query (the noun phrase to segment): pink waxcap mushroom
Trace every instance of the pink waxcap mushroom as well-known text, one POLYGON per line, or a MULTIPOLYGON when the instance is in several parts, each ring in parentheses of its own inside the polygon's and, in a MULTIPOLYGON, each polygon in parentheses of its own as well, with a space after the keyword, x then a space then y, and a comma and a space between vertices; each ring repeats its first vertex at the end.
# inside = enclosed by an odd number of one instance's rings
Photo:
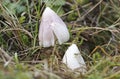
POLYGON ((47 47, 54 46, 55 42, 55 38, 57 38, 59 44, 61 44, 67 41, 68 41, 70 36, 66 25, 58 15, 52 10, 48 7, 47 6, 42 15, 39 31, 39 37, 38 35, 39 39, 39 45, 45 47, 47 47))

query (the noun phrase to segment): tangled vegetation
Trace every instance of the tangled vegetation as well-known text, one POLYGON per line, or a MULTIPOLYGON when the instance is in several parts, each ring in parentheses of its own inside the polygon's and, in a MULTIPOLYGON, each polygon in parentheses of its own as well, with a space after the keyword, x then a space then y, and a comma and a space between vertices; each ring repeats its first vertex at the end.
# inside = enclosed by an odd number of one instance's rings
POLYGON ((120 79, 120 0, 0 0, 0 79, 120 79), (38 36, 39 26, 41 18, 42 13, 44 10, 46 6, 48 6, 52 8, 64 21, 67 25, 70 33, 70 40, 67 42, 61 45, 56 44, 55 46, 47 48, 40 47, 39 44, 38 36), (62 58, 64 54, 67 49, 72 43, 75 43, 79 48, 82 55, 85 60, 87 67, 87 73, 84 75, 80 74, 80 72, 76 72, 69 69, 62 63, 61 62, 62 58))

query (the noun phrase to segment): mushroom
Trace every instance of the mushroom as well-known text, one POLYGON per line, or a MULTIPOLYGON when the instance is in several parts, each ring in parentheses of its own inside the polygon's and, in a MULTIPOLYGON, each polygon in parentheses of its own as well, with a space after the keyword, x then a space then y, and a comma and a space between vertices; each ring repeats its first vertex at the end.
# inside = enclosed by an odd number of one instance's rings
POLYGON ((87 68, 84 60, 80 53, 80 52, 77 46, 75 45, 77 44, 72 44, 67 50, 64 55, 62 61, 63 63, 67 65, 67 67, 71 69, 71 70, 75 70, 79 71, 83 74, 86 73, 86 68, 87 68))
POLYGON ((53 10, 48 7, 47 6, 42 15, 39 31, 39 37, 38 35, 39 39, 39 45, 44 47, 48 47, 56 45, 55 44, 55 40, 57 39, 59 44, 61 44, 67 41, 68 41, 70 36, 66 25, 62 20, 53 10))

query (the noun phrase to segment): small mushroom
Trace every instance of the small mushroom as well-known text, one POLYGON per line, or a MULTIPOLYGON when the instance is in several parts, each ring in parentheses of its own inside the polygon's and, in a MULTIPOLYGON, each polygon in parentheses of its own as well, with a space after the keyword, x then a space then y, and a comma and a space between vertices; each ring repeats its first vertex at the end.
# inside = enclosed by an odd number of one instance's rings
POLYGON ((67 67, 73 70, 75 70, 79 71, 83 74, 86 73, 87 70, 85 69, 87 68, 84 60, 80 53, 80 52, 77 46, 75 45, 77 44, 72 44, 67 50, 64 55, 62 61, 63 63, 67 65, 67 67))
POLYGON ((68 41, 70 36, 66 25, 58 15, 52 10, 48 7, 47 6, 42 15, 39 31, 39 37, 38 35, 39 39, 39 45, 44 47, 48 47, 56 45, 55 44, 56 37, 57 39, 59 44, 61 44, 67 41, 68 41))

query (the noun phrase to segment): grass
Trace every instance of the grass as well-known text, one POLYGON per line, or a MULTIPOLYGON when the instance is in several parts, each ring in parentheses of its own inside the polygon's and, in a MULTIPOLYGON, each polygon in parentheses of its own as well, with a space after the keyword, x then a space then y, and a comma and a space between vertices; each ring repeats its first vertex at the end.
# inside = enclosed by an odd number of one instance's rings
POLYGON ((118 0, 98 0, 90 2, 90 1, 85 0, 81 0, 81 2, 78 0, 62 0, 61 2, 58 0, 49 0, 45 2, 41 0, 33 1, 35 0, 1 0, 0 3, 0 79, 120 79, 120 1, 118 0), (56 44, 55 46, 47 48, 40 47, 38 43, 38 33, 39 25, 42 13, 46 5, 52 8, 64 21, 67 25, 70 33, 70 40, 67 42, 61 45, 56 44), (88 70, 87 68, 87 73, 84 75, 80 74, 80 72, 76 72, 69 69, 61 62, 62 58, 64 54, 67 49, 72 43, 76 43, 79 48, 85 60, 88 70))

